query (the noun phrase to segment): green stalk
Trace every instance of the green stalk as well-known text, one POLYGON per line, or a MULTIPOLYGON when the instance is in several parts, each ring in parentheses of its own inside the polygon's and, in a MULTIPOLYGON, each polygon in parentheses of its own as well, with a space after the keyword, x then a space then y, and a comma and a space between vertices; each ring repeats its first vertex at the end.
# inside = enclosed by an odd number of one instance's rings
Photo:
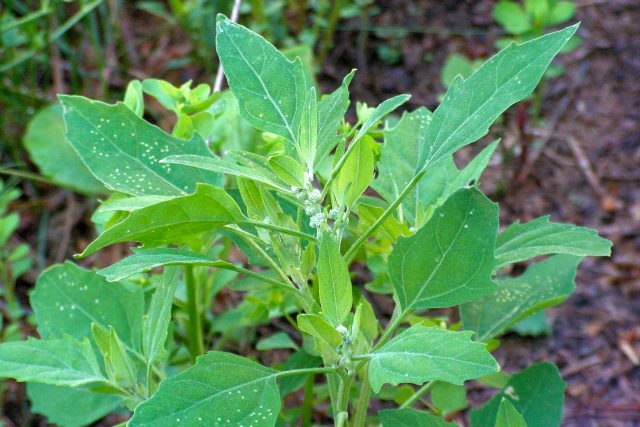
POLYGON ((432 388, 436 381, 430 381, 422 386, 400 406, 400 409, 409 408, 425 394, 432 388))
POLYGON ((362 382, 360 386, 360 390, 358 396, 358 400, 356 406, 354 417, 352 424, 353 427, 364 427, 366 419, 367 413, 371 392, 371 388, 369 383, 368 378, 366 366, 362 372, 362 382))
POLYGON ((337 373, 339 377, 340 381, 338 393, 338 397, 336 407, 336 413, 334 416, 336 427, 344 427, 348 420, 348 410, 350 393, 351 383, 351 377, 347 375, 347 373, 338 369, 337 373))
POLYGON ((184 266, 184 276, 187 295, 188 329, 188 345, 192 362, 200 355, 204 353, 204 342, 202 330, 202 319, 200 307, 200 294, 198 285, 194 277, 192 266, 184 266))
POLYGON ((304 390, 304 397, 301 414, 301 427, 312 427, 312 421, 314 398, 314 389, 315 375, 311 374, 307 379, 305 383, 304 390))
POLYGON ((357 239, 345 254, 345 259, 347 263, 352 262, 355 255, 360 247, 366 240, 387 218, 395 210, 418 183, 426 171, 423 169, 415 175, 392 204, 388 206, 381 216, 357 239))
POLYGON ((272 224, 267 223, 258 221, 254 221, 248 220, 249 221, 244 221, 240 224, 246 225, 253 226, 257 228, 261 228, 272 231, 284 234, 289 235, 303 239, 313 242, 317 241, 316 237, 299 231, 290 229, 272 224))

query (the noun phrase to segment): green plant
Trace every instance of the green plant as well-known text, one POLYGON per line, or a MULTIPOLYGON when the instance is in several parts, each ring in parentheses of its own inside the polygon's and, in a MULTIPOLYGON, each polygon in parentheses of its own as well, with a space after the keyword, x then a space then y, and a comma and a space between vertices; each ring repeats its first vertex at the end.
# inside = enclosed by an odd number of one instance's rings
MULTIPOLYGON (((576 8, 575 3, 571 1, 545 0, 523 0, 523 4, 509 0, 500 0, 493 9, 493 15, 497 23, 502 26, 510 36, 498 39, 496 45, 500 50, 513 41, 520 42, 526 41, 540 36, 553 27, 567 22, 574 17, 576 8)), ((562 53, 567 53, 576 49, 580 43, 580 38, 574 35, 561 50, 562 53)), ((544 76, 550 78, 560 75, 564 70, 560 64, 551 64, 544 76)))
MULTIPOLYGON (((15 245, 11 244, 11 239, 18 227, 20 219, 18 214, 14 212, 10 213, 8 211, 9 204, 20 197, 20 191, 10 186, 6 186, 0 179, 0 293, 5 303, 2 309, 2 313, 6 315, 8 319, 15 320, 19 318, 24 314, 15 294, 15 284, 17 279, 29 269, 31 265, 31 261, 29 257, 29 246, 25 243, 15 245)), ((0 331, 2 327, 2 316, 0 316, 0 331)), ((5 332, 5 339, 7 335, 5 332)))
POLYGON ((575 26, 503 50, 466 79, 456 77, 439 107, 433 113, 422 107, 404 115, 394 127, 382 129, 384 144, 378 145, 378 123, 408 100, 408 95, 395 96, 372 109, 359 104, 356 125, 342 119, 349 105, 350 73, 333 93, 320 97, 305 75, 301 60, 289 61, 262 37, 220 15, 217 21, 217 50, 240 115, 264 135, 266 153, 232 150, 213 155, 197 127, 186 141, 164 132, 136 115, 135 102, 110 105, 76 96, 61 96, 69 143, 96 178, 115 193, 99 210, 114 213, 102 232, 78 257, 87 257, 114 243, 136 241, 142 245, 126 258, 97 272, 82 269, 70 262, 50 268, 40 276, 31 300, 41 339, 0 344, 0 376, 29 382, 29 394, 40 412, 63 425, 84 425, 116 407, 125 407, 133 413, 128 426, 223 425, 311 425, 313 414, 327 400, 335 425, 451 425, 440 416, 466 407, 464 382, 475 379, 500 390, 484 407, 472 411, 473 426, 560 425, 565 384, 554 365, 542 362, 512 376, 501 373, 489 350, 497 346, 495 338, 517 321, 566 299, 573 291, 576 268, 584 255, 609 255, 611 243, 585 228, 548 222, 546 217, 498 230, 498 208, 476 186, 498 142, 489 145, 461 171, 453 162, 453 152, 482 138, 498 115, 533 91, 550 62, 576 30, 575 26), (260 325, 281 325, 280 317, 290 325, 256 343, 257 350, 288 349, 290 357, 269 367, 249 358, 222 351, 227 343, 256 340, 254 335, 237 332, 260 325), (377 281, 363 288, 393 295, 395 310, 385 327, 362 287, 353 284, 353 263, 368 264, 377 281), (245 297, 236 307, 212 317, 212 300, 226 285, 245 297), (515 278, 507 275, 509 265, 551 254, 515 278), (373 414, 368 411, 370 399, 393 400, 401 407, 373 414), (431 315, 430 309, 458 306, 462 322, 431 315), (282 398, 301 389, 302 405, 282 405, 282 398), (251 268, 230 255, 233 246, 245 253, 251 268), (433 413, 411 409, 422 401, 433 413), (56 396, 56 406, 46 404, 46 394, 56 396), (151 273, 156 267, 165 267, 162 275, 151 273), (372 187, 381 197, 369 196, 372 187), (83 412, 68 411, 71 404, 83 412))

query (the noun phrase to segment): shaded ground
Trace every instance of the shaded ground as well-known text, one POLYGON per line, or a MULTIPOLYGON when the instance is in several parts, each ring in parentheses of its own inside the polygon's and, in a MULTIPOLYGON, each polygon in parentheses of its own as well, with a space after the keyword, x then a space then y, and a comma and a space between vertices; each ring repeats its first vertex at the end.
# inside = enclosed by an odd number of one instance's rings
MULTIPOLYGON (((635 0, 580 0, 577 14, 583 45, 576 51, 561 58, 567 73, 548 84, 542 109, 547 125, 537 127, 523 121, 524 107, 514 108, 505 115, 505 127, 497 126, 493 135, 503 137, 502 149, 483 180, 483 189, 500 204, 503 224, 551 213, 553 220, 594 227, 614 242, 613 259, 584 261, 577 279, 578 291, 563 305, 549 311, 555 330, 550 338, 525 339, 510 335, 504 338, 496 356, 506 371, 516 371, 535 361, 550 360, 557 363, 569 384, 565 412, 565 426, 640 426, 640 262, 640 55, 640 4, 635 0)), ((334 47, 321 70, 320 81, 328 89, 334 88, 351 68, 360 69, 352 85, 352 98, 375 104, 397 93, 412 93, 411 108, 424 105, 434 109, 443 90, 438 78, 447 53, 458 52, 471 57, 484 57, 494 52, 493 43, 500 32, 491 19, 492 1, 415 1, 389 0, 376 2, 380 11, 368 21, 356 18, 340 25, 334 47), (378 52, 381 45, 397 47, 397 63, 385 63, 378 52)), ((16 206, 22 216, 21 236, 36 248, 38 267, 70 257, 88 243, 89 229, 87 219, 93 207, 91 202, 65 191, 24 184, 25 200, 16 206), (38 237, 43 213, 49 211, 46 236, 38 237)), ((130 26, 127 43, 133 47, 127 57, 109 56, 108 88, 120 89, 129 78, 162 77, 176 82, 205 76, 198 67, 189 67, 182 73, 167 71, 167 62, 187 54, 190 46, 180 31, 166 31, 144 15, 132 14, 121 24, 130 26), (121 61, 129 64, 127 75, 120 71, 121 61)), ((121 257, 117 247, 103 252, 101 263, 108 264, 121 257)), ((34 274, 22 278, 22 298, 36 279, 34 274)), ((470 397, 479 404, 489 395, 478 388, 470 397)), ((101 85, 88 96, 102 98, 101 85)), ((64 87, 52 87, 51 92, 72 90, 64 87)), ((465 150, 459 160, 470 157, 471 151, 465 150)))

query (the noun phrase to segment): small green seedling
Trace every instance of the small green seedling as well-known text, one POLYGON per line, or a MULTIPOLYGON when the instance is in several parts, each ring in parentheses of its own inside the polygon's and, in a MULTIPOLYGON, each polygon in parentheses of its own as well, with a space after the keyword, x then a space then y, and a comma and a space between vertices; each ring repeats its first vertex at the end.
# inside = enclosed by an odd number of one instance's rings
POLYGON ((34 409, 61 425, 84 425, 115 409, 130 415, 128 426, 240 426, 311 425, 313 420, 344 426, 455 425, 443 419, 467 406, 464 384, 472 379, 499 390, 488 403, 470 414, 474 426, 560 426, 565 385, 555 366, 542 362, 511 376, 503 374, 491 353, 497 337, 515 323, 564 300, 573 292, 576 269, 584 256, 609 256, 611 243, 590 229, 550 222, 547 217, 499 228, 499 207, 479 191, 477 183, 499 142, 491 143, 461 170, 453 163, 454 152, 481 139, 498 116, 533 91, 553 58, 576 32, 577 25, 504 49, 465 79, 456 77, 435 112, 422 107, 404 114, 392 127, 379 125, 410 98, 400 94, 373 108, 359 104, 357 124, 348 124, 343 117, 349 105, 350 72, 333 92, 321 96, 307 77, 301 60, 291 61, 260 36, 220 15, 217 21, 217 50, 232 94, 211 95, 209 89, 175 88, 158 82, 142 84, 142 88, 178 114, 194 114, 184 109, 213 101, 200 111, 214 111, 226 95, 237 103, 224 104, 262 134, 251 133, 253 150, 242 150, 236 142, 220 140, 222 150, 210 151, 198 126, 188 133, 168 134, 142 119, 134 101, 112 105, 76 96, 61 96, 68 141, 95 177, 113 193, 99 211, 116 215, 78 257, 87 257, 115 243, 138 242, 131 255, 104 269, 90 272, 69 262, 44 271, 31 297, 40 339, 0 344, 0 376, 27 382, 34 409), (225 286, 245 297, 226 312, 211 308, 225 286), (390 294, 395 308, 389 320, 375 312, 370 293, 390 294), (431 309, 458 307, 461 323, 433 315, 431 309), (543 256, 515 278, 506 274, 510 265, 543 256), (264 356, 275 349, 288 356, 282 363, 265 364, 278 358, 264 356), (368 284, 355 274, 367 266, 372 278, 368 284), (260 324, 270 326, 268 336, 257 336, 260 324), (255 350, 239 355, 253 343, 255 350), (238 250, 248 261, 238 262, 238 250))

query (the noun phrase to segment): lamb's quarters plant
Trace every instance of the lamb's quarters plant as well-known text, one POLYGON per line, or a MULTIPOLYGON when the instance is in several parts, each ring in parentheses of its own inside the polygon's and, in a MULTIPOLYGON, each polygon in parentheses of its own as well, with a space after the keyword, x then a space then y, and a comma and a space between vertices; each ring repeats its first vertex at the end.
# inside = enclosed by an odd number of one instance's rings
POLYGON ((575 33, 576 25, 503 50, 465 79, 457 77, 434 113, 423 107, 404 114, 394 126, 384 125, 385 117, 409 100, 407 95, 396 96, 373 108, 359 103, 355 125, 344 121, 352 72, 334 92, 320 96, 304 74, 300 60, 290 61, 260 36, 220 15, 217 21, 217 49, 232 93, 211 94, 209 88, 171 87, 157 81, 133 85, 124 102, 113 105, 62 95, 67 141, 98 181, 114 192, 97 211, 104 231, 78 256, 85 257, 117 242, 141 242, 129 257, 98 271, 85 270, 68 261, 43 272, 31 297, 41 339, 0 344, 0 375, 28 382, 35 408, 62 425, 85 425, 115 408, 132 413, 129 426, 311 425, 314 409, 325 407, 337 426, 456 425, 442 418, 468 406, 463 384, 472 379, 500 390, 486 405, 471 412, 473 426, 560 426, 565 384, 553 364, 540 363, 512 376, 502 373, 491 352, 499 335, 515 323, 567 298, 573 292, 575 274, 582 257, 609 255, 611 243, 585 228, 549 222, 547 217, 499 230, 499 207, 479 191, 478 182, 499 141, 490 144, 460 170, 451 155, 484 136, 497 116, 533 91, 552 59, 575 33), (169 135, 141 118, 142 90, 153 95, 180 117, 207 112, 209 124, 169 135), (258 140, 230 143, 230 150, 210 150, 206 133, 236 113, 260 132, 247 134, 258 140), (353 263, 368 266, 374 279, 365 289, 392 295, 396 307, 388 323, 378 317, 369 301, 370 294, 352 281, 353 263), (245 296, 236 306, 214 316, 210 309, 214 298, 225 285, 245 296), (263 366, 260 352, 282 349, 291 355, 284 363, 263 366), (430 315, 429 309, 458 306, 462 323, 430 315), (222 351, 240 341, 257 344, 251 358, 222 351), (509 275, 511 264, 549 255, 514 278, 509 275), (372 399, 397 402, 397 409, 370 410, 372 399), (302 389, 302 406, 283 404, 285 396, 302 389), (256 326, 268 324, 273 332, 256 340, 256 326), (56 406, 43 402, 45 393, 56 393, 56 406), (248 263, 238 263, 233 247, 246 255, 248 263), (432 408, 430 412, 413 409, 414 405, 432 408), (75 416, 67 408, 83 408, 75 416), (423 404, 430 392, 432 404, 423 404))

